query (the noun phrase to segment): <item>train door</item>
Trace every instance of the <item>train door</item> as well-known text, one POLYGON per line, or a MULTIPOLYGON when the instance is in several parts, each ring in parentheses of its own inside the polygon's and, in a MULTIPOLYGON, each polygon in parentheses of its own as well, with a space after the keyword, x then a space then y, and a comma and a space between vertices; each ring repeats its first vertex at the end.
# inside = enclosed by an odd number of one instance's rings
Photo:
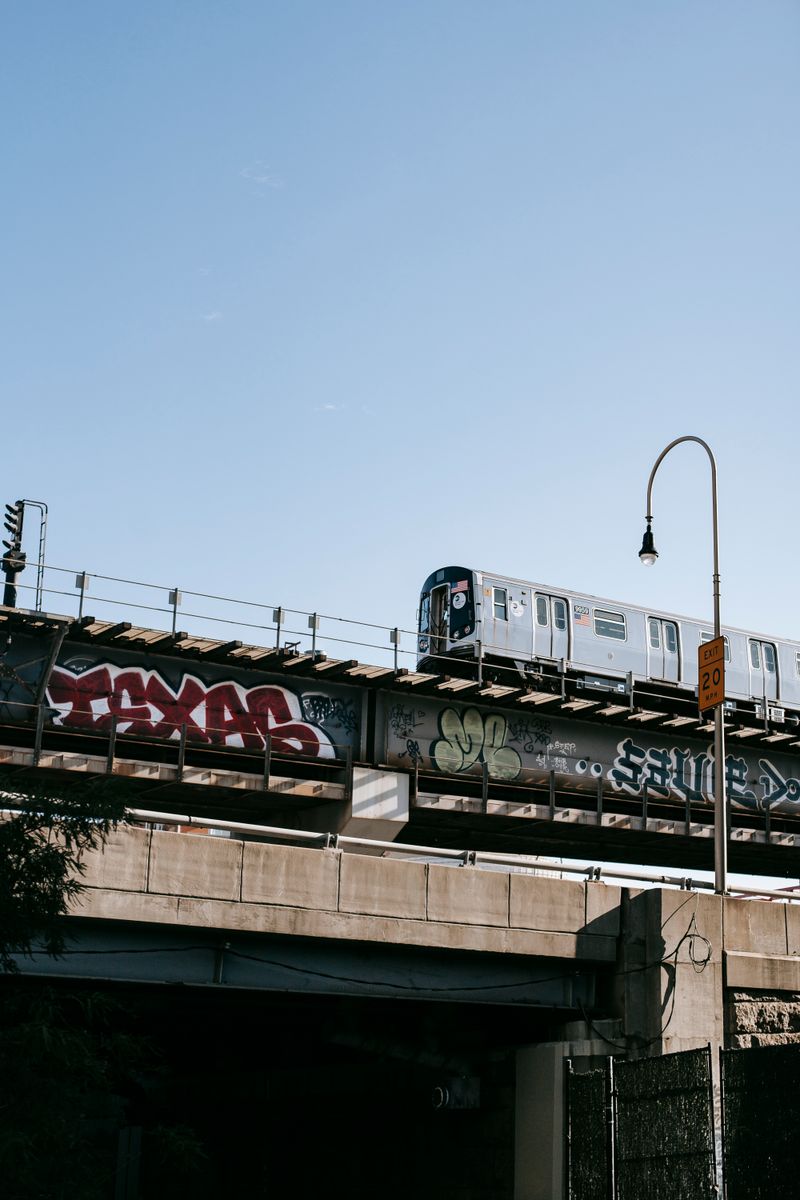
POLYGON ((649 674, 651 678, 673 682, 679 682, 679 651, 677 626, 675 622, 648 616, 648 656, 649 674))
POLYGON ((750 685, 750 695, 756 699, 777 700, 777 662, 775 646, 771 643, 759 641, 755 639, 749 639, 748 647, 749 651, 750 685))
POLYGON ((431 638, 430 645, 430 653, 435 656, 447 654, 448 647, 450 610, 450 584, 445 582, 431 590, 430 599, 429 625, 431 638))
POLYGON ((568 660, 569 656, 569 637, 566 600, 561 597, 556 597, 537 592, 535 597, 534 616, 534 650, 537 657, 568 660))

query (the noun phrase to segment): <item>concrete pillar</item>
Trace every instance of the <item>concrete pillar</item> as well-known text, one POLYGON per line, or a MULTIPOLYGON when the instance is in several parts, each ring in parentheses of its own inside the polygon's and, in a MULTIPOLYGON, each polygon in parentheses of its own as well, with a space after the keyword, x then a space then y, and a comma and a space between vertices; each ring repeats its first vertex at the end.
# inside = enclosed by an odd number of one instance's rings
POLYGON ((390 770, 354 766, 352 777, 352 794, 344 800, 301 808, 294 812, 286 810, 281 814, 281 823, 291 828, 366 838, 378 841, 394 841, 399 837, 409 820, 410 792, 408 775, 390 770))
POLYGON ((564 1052, 569 1043, 547 1043, 518 1050, 516 1057, 515 1149, 514 1200, 551 1200, 563 1196, 564 1156, 564 1052))
POLYGON ((722 899, 717 896, 670 890, 653 889, 629 895, 623 906, 622 952, 618 980, 625 1038, 632 1056, 648 1056, 699 1048, 711 1043, 715 1051, 724 1041, 723 946, 722 899))
POLYGON ((566 1189, 566 1059, 579 1060, 581 1071, 600 1065, 613 1051, 611 1043, 620 1039, 619 1022, 611 1020, 598 1020, 589 1027, 582 1021, 568 1023, 563 1030, 564 1040, 521 1047, 516 1056, 514 1200, 560 1200, 566 1189))

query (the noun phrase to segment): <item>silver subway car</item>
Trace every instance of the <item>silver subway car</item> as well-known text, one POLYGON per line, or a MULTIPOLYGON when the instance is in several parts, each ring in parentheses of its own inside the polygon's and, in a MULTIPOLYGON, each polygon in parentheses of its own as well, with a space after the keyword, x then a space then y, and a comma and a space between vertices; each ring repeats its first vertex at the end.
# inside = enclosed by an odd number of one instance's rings
MULTIPOLYGON (((434 571, 422 585, 418 633, 419 669, 455 673, 467 663, 480 661, 503 671, 503 682, 511 682, 510 669, 517 675, 567 674, 585 685, 625 691, 628 680, 640 685, 665 685, 663 690, 697 692, 697 646, 713 637, 712 624, 454 565, 434 571)), ((725 628, 726 698, 744 711, 780 720, 786 708, 800 714, 800 644, 736 629, 725 628)))

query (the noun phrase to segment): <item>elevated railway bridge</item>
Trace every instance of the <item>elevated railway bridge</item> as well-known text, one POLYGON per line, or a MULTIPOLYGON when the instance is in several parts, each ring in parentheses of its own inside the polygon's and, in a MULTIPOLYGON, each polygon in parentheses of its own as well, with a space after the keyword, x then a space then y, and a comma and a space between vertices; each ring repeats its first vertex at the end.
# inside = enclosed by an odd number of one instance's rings
MULTIPOLYGON (((657 693, 629 685, 625 693, 589 694, 563 673, 538 688, 519 680, 492 682, 363 663, 290 648, 257 646, 109 621, 0 608, 0 761, 36 771, 80 771, 126 779, 138 806, 376 838, 398 842, 653 864, 693 872, 713 866, 713 725, 675 690, 657 693)), ((800 731, 774 720, 768 710, 763 719, 726 722, 731 870, 797 878, 800 872, 800 731)))
MULTIPOLYGON (((140 1029, 157 1042, 183 1120, 202 1135, 208 1167, 197 1195, 319 1192, 335 1168, 338 1190, 362 1196, 448 1196, 540 1200, 563 1195, 566 1167, 564 1059, 580 1070, 608 1059, 800 1039, 800 906, 711 895, 692 888, 690 876, 714 862, 710 729, 679 696, 636 689, 588 694, 561 674, 544 683, 468 679, 328 656, 314 647, 259 646, 115 621, 2 608, 0 617, 0 761, 20 778, 115 777, 128 790, 131 821, 86 861, 86 890, 70 918, 67 954, 21 959, 18 986, 104 987, 121 992, 140 1029), (589 867, 575 880, 550 877, 533 857, 629 862, 680 869, 682 886, 641 889, 634 873, 623 887, 589 867)), ((796 878, 800 872, 800 738, 768 715, 762 723, 728 725, 731 869, 796 878)), ((128 1154, 118 1195, 136 1195, 136 1165, 128 1154)))

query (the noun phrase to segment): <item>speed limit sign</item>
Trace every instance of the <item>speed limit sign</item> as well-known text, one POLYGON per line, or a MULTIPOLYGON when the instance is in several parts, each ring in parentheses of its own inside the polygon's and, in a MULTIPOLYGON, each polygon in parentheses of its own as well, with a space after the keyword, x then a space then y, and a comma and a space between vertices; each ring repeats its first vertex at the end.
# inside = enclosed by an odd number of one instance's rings
POLYGON ((698 704, 701 712, 716 707, 724 701, 725 695, 724 662, 724 637, 718 637, 700 645, 698 652, 698 704))

